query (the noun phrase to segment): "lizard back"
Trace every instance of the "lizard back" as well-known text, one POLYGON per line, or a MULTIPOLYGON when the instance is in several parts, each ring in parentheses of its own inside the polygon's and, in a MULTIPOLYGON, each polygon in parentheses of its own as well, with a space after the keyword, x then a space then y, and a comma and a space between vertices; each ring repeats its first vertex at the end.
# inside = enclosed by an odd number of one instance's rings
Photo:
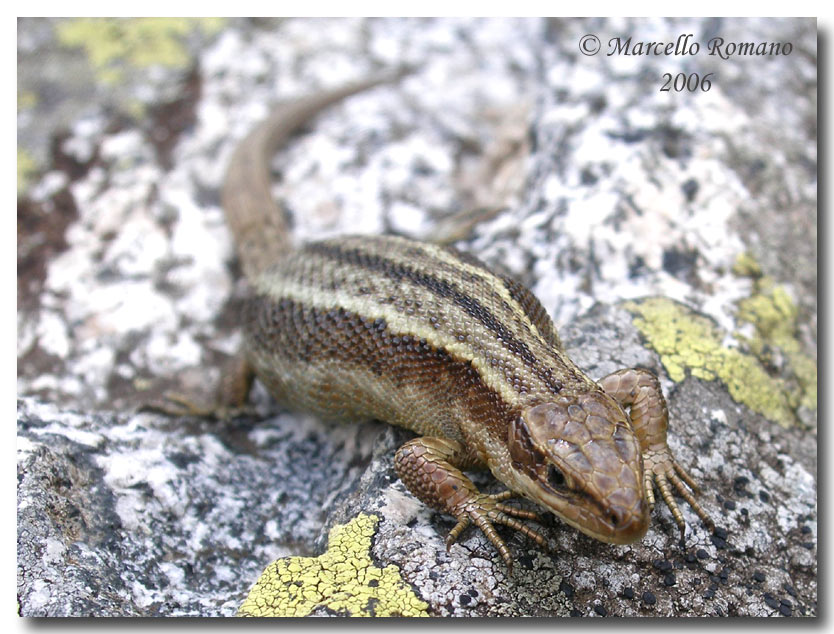
POLYGON ((374 418, 411 429, 422 436, 400 446, 393 464, 405 486, 422 501, 458 518, 447 543, 452 543, 471 522, 479 527, 511 568, 513 559, 492 523, 504 523, 545 546, 545 537, 517 521, 536 515, 501 503, 511 495, 522 494, 591 536, 614 543, 629 543, 646 533, 655 481, 682 532, 686 524, 670 492, 674 486, 706 522, 712 521, 689 493, 695 482, 674 460, 666 443, 668 412, 657 378, 643 369, 617 371, 595 384, 565 354, 551 319, 534 295, 520 283, 492 272, 475 258, 451 248, 389 236, 347 236, 290 249, 284 218, 269 194, 268 157, 299 127, 325 107, 349 95, 399 77, 399 72, 296 101, 279 108, 244 140, 234 155, 223 188, 223 204, 251 290, 244 309, 245 352, 244 375, 254 372, 279 401, 294 408, 337 419, 374 418), (460 470, 485 465, 510 491, 506 493, 483 495, 460 470))
POLYGON ((356 236, 309 244, 286 256, 253 281, 253 292, 246 307, 247 352, 258 374, 276 397, 296 408, 339 419, 376 418, 423 433, 455 439, 483 433, 506 437, 506 423, 523 406, 552 399, 567 387, 568 391, 599 389, 562 353, 553 323, 531 292, 513 280, 495 275, 474 258, 453 249, 389 236, 356 236))

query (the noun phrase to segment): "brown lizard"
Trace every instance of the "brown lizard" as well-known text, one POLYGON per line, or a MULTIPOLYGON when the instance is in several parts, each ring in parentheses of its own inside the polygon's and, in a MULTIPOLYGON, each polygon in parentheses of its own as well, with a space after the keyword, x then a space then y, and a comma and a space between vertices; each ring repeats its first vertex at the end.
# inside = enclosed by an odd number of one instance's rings
POLYGON ((291 248, 284 215, 270 195, 268 159, 294 132, 328 105, 402 75, 394 73, 283 104, 241 142, 232 157, 222 190, 222 202, 249 287, 242 323, 245 333, 244 358, 237 372, 227 374, 222 401, 242 404, 255 374, 280 403, 330 419, 380 419, 420 434, 400 447, 394 461, 398 476, 417 499, 458 519, 446 542, 449 547, 471 523, 481 529, 511 570, 512 556, 493 524, 507 525, 546 547, 546 537, 520 520, 537 518, 536 514, 504 503, 510 496, 524 496, 586 534, 606 542, 624 544, 640 539, 647 531, 656 485, 684 536, 685 522, 672 494, 675 489, 711 528, 714 524, 693 496, 696 484, 673 458, 666 441, 668 412, 657 378, 645 369, 625 369, 594 383, 570 360, 545 309, 528 289, 509 277, 494 273, 474 257, 451 248, 394 237, 344 237, 291 248), (480 493, 463 471, 486 467, 508 490, 492 495, 480 493))

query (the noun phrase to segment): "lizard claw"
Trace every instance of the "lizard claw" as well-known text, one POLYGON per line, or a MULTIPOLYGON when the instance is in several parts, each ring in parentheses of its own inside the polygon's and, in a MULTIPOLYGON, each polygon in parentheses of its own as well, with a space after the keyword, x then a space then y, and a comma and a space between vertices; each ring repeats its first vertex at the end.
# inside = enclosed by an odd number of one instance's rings
POLYGON ((513 491, 505 491, 497 494, 478 494, 470 499, 457 519, 457 523, 450 532, 446 540, 447 552, 467 527, 474 523, 484 534, 500 554, 510 574, 512 574, 513 562, 509 549, 504 541, 494 528, 494 524, 501 524, 517 530, 544 548, 550 550, 547 540, 539 531, 521 522, 517 518, 540 521, 538 514, 501 503, 505 500, 515 496, 513 491))
POLYGON ((220 378, 212 391, 214 396, 209 398, 210 402, 201 395, 172 392, 165 392, 163 402, 154 402, 144 405, 141 409, 159 412, 171 416, 179 417, 190 416, 225 421, 241 417, 258 415, 256 409, 248 404, 247 398, 254 378, 254 372, 244 356, 234 356, 224 362, 220 378))
POLYGON ((175 417, 185 417, 208 418, 222 421, 226 421, 238 418, 257 415, 257 411, 253 406, 245 405, 225 405, 217 402, 210 404, 198 402, 194 397, 174 392, 165 392, 164 397, 165 401, 148 403, 141 406, 140 411, 152 411, 175 417))
POLYGON ((644 452, 644 473, 646 494, 650 507, 653 508, 655 503, 654 484, 658 488, 664 501, 670 509, 681 534, 681 541, 683 543, 686 525, 679 507, 673 496, 672 488, 683 497, 710 530, 714 530, 714 522, 692 494, 699 491, 694 479, 677 463, 667 445, 659 449, 651 449, 644 452))

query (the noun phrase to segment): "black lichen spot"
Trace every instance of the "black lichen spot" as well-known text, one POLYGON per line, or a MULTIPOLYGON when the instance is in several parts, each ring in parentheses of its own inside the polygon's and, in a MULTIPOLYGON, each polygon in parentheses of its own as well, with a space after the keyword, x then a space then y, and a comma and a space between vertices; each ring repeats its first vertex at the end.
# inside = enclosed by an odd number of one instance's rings
POLYGON ((649 591, 647 591, 642 594, 642 598, 643 602, 647 605, 655 605, 657 600, 654 594, 649 591))
POLYGON ((647 267, 644 259, 641 255, 637 255, 629 261, 628 279, 636 279, 647 271, 647 267))
POLYGON ((193 455, 181 452, 167 454, 167 459, 178 468, 182 470, 186 469, 189 465, 200 462, 201 458, 193 455))
POLYGON ((696 196, 699 189, 699 185, 697 181, 691 178, 684 182, 681 187, 682 191, 686 198, 689 203, 693 202, 696 196))
POLYGON ((581 170, 580 177, 580 181, 582 185, 590 186, 596 184, 598 180, 598 178, 594 173, 592 169, 588 167, 586 167, 581 170))
POLYGON ((695 265, 697 258, 697 252, 693 250, 682 250, 675 247, 664 250, 662 260, 662 267, 668 273, 679 279, 685 279, 690 275, 695 265))
POLYGON ((692 155, 691 142, 691 135, 686 134, 683 129, 669 126, 662 126, 658 131, 663 152, 669 159, 684 158, 688 158, 692 155))
POLYGON ((633 129, 631 130, 625 130, 621 132, 607 132, 606 135, 610 138, 621 141, 627 144, 631 144, 639 142, 648 137, 650 131, 646 129, 633 129))
POLYGON ((778 610, 780 606, 780 602, 771 594, 766 592, 763 596, 765 604, 774 609, 778 610))
POLYGON ((672 564, 667 560, 655 560, 652 565, 658 570, 662 572, 667 572, 672 570, 672 564))

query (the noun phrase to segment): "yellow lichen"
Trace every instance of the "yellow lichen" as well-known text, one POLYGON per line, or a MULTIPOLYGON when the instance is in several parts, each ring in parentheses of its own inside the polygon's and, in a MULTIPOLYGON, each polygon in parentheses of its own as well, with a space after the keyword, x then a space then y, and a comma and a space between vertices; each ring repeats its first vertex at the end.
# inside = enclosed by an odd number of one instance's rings
POLYGON ((761 275, 761 269, 758 263, 751 253, 745 252, 738 255, 732 269, 733 273, 740 277, 757 277, 761 275))
POLYGON ((191 61, 184 43, 187 35, 196 27, 209 34, 218 30, 223 23, 221 19, 171 18, 77 18, 59 22, 56 28, 58 41, 64 46, 83 47, 99 80, 105 83, 119 83, 123 78, 127 67, 143 68, 155 65, 179 68, 187 66, 191 61))
POLYGON ((755 328, 755 337, 745 339, 755 355, 766 362, 776 349, 784 354, 796 380, 797 387, 790 392, 792 405, 816 409, 817 399, 817 369, 815 361, 803 352, 801 345, 796 336, 797 308, 784 288, 776 284, 767 276, 755 281, 755 294, 739 302, 737 316, 740 321, 749 323, 755 328))
POLYGON ((31 179, 37 168, 36 163, 32 156, 22 148, 17 148, 17 189, 18 195, 24 194, 29 186, 31 179))
POLYGON ((785 380, 770 376, 757 356, 724 345, 724 333, 710 320, 671 300, 663 298, 650 298, 644 300, 627 302, 623 305, 634 315, 634 324, 647 340, 647 344, 659 354, 662 362, 671 379, 677 382, 682 381, 688 372, 693 376, 706 380, 718 380, 725 384, 733 399, 783 426, 788 426, 796 422, 795 399, 785 380))
POLYGON ((280 616, 306 616, 318 607, 349 616, 427 616, 428 604, 417 597, 411 587, 403 581, 396 566, 392 565, 381 568, 375 566, 370 556, 371 541, 379 521, 378 516, 361 513, 347 524, 334 526, 330 531, 327 551, 318 557, 292 557, 280 559, 269 565, 255 584, 237 613, 241 616, 275 617, 280 616))
POLYGON ((17 95, 17 108, 18 112, 32 108, 36 106, 38 102, 38 96, 34 91, 19 89, 17 95))

